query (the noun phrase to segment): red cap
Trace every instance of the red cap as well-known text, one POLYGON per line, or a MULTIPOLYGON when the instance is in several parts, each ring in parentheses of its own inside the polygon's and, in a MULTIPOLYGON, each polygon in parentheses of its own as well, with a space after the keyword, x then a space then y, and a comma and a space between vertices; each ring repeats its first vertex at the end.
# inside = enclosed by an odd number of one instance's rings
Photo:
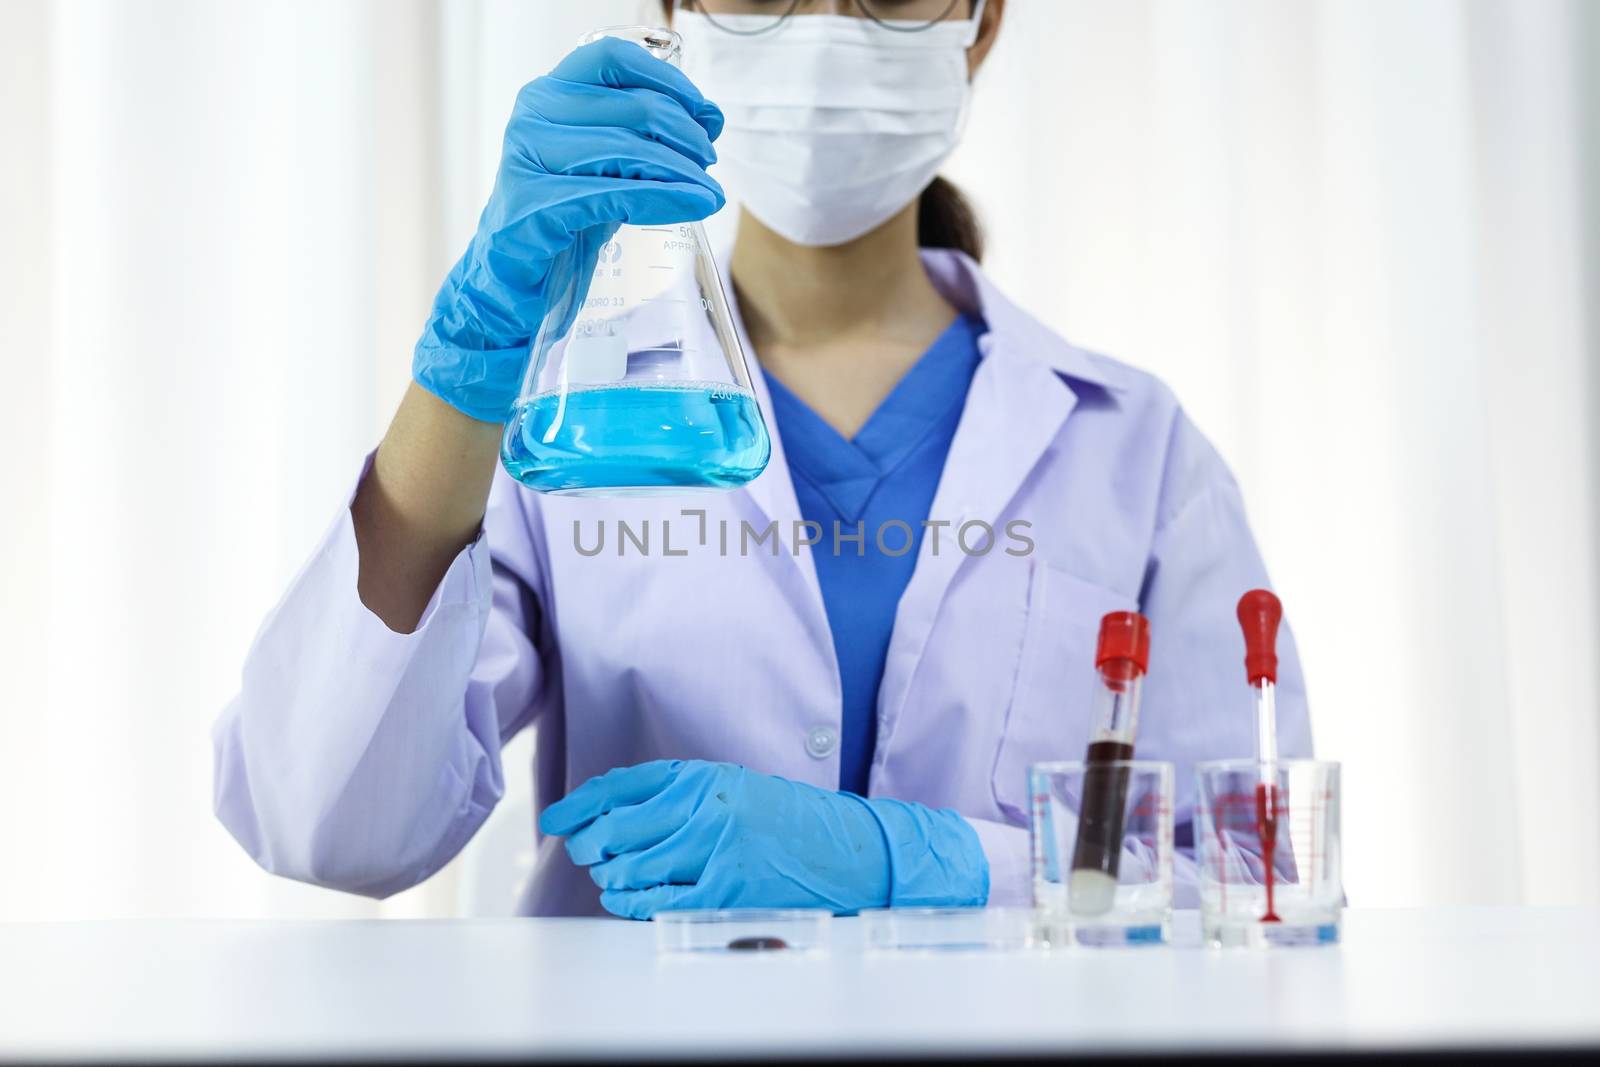
POLYGON ((1111 612, 1102 617, 1095 663, 1097 668, 1103 670, 1108 664, 1120 662, 1133 668, 1132 674, 1142 675, 1147 671, 1149 654, 1149 624, 1147 618, 1136 612, 1111 612))
POLYGON ((1275 648, 1277 633, 1282 614, 1281 602, 1271 591, 1255 588, 1242 596, 1237 607, 1237 616, 1243 631, 1246 648, 1245 664, 1250 685, 1258 685, 1264 680, 1276 683, 1277 658, 1275 648))

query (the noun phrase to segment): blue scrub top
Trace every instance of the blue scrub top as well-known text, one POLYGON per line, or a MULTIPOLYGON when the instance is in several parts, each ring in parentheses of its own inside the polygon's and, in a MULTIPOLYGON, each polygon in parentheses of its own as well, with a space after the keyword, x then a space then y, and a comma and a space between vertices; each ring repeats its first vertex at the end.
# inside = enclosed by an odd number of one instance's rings
POLYGON ((852 440, 846 440, 769 372, 767 378, 775 420, 783 443, 802 518, 820 525, 823 539, 812 550, 841 676, 843 698, 839 788, 865 796, 875 747, 878 695, 899 600, 913 573, 923 530, 979 358, 978 339, 987 330, 981 319, 961 314, 914 364, 852 440), (833 552, 835 522, 845 536, 864 531, 862 547, 846 542, 833 552), (895 520, 906 523, 911 533, 896 525, 883 530, 883 552, 877 543, 880 527, 895 520))

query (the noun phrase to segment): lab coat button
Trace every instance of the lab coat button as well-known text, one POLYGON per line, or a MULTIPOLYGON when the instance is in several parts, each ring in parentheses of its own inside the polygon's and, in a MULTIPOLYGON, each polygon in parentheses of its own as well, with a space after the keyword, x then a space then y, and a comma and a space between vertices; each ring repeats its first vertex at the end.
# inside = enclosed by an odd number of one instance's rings
POLYGON ((809 731, 806 738, 806 749, 811 756, 817 759, 825 759, 832 755, 838 747, 838 733, 832 726, 816 726, 809 731))

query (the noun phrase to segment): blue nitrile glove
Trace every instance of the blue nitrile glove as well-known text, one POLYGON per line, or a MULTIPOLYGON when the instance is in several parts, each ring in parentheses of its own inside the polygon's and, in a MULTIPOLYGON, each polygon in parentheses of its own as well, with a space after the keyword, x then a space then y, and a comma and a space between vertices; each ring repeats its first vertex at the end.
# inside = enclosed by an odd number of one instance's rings
POLYGON ((506 132, 495 186, 471 243, 442 286, 414 355, 413 376, 424 388, 471 417, 490 422, 505 422, 521 385, 532 338, 572 270, 587 278, 600 248, 621 223, 661 225, 701 220, 724 205, 723 191, 705 170, 716 158, 711 142, 722 132, 723 116, 680 71, 628 40, 605 38, 573 50, 551 73, 528 84, 520 91, 506 132), (554 273, 552 264, 570 250, 577 261, 554 273))
POLYGON ((727 764, 701 761, 656 761, 613 770, 586 782, 545 811, 538 824, 545 834, 567 836, 567 853, 602 888, 601 904, 614 914, 642 920, 666 909, 742 907, 810 907, 847 913, 871 907, 983 905, 988 899, 989 867, 975 831, 959 814, 914 803, 835 792, 727 764))

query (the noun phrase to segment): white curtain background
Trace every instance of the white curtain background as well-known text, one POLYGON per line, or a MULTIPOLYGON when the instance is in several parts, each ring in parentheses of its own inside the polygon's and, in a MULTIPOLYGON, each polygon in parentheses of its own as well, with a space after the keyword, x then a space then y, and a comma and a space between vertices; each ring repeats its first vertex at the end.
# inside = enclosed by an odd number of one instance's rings
MULTIPOLYGON (((989 269, 1011 294, 1068 337, 1161 374, 1232 463, 1302 646, 1321 753, 1345 761, 1346 882, 1355 905, 1600 901, 1600 311, 1600 6, 1587 0, 1011 0, 1007 29, 980 79, 966 141, 948 171, 979 204, 991 234, 989 269)), ((525 745, 513 755, 511 803, 457 864, 421 888, 378 905, 261 875, 210 816, 209 724, 232 691, 252 632, 336 511, 407 381, 410 348, 436 283, 472 232, 516 87, 551 66, 585 28, 637 19, 640 0, 0 0, 0 368, 7 399, 0 443, 0 919, 173 915, 429 915, 509 906, 505 882, 527 851, 525 745)))

